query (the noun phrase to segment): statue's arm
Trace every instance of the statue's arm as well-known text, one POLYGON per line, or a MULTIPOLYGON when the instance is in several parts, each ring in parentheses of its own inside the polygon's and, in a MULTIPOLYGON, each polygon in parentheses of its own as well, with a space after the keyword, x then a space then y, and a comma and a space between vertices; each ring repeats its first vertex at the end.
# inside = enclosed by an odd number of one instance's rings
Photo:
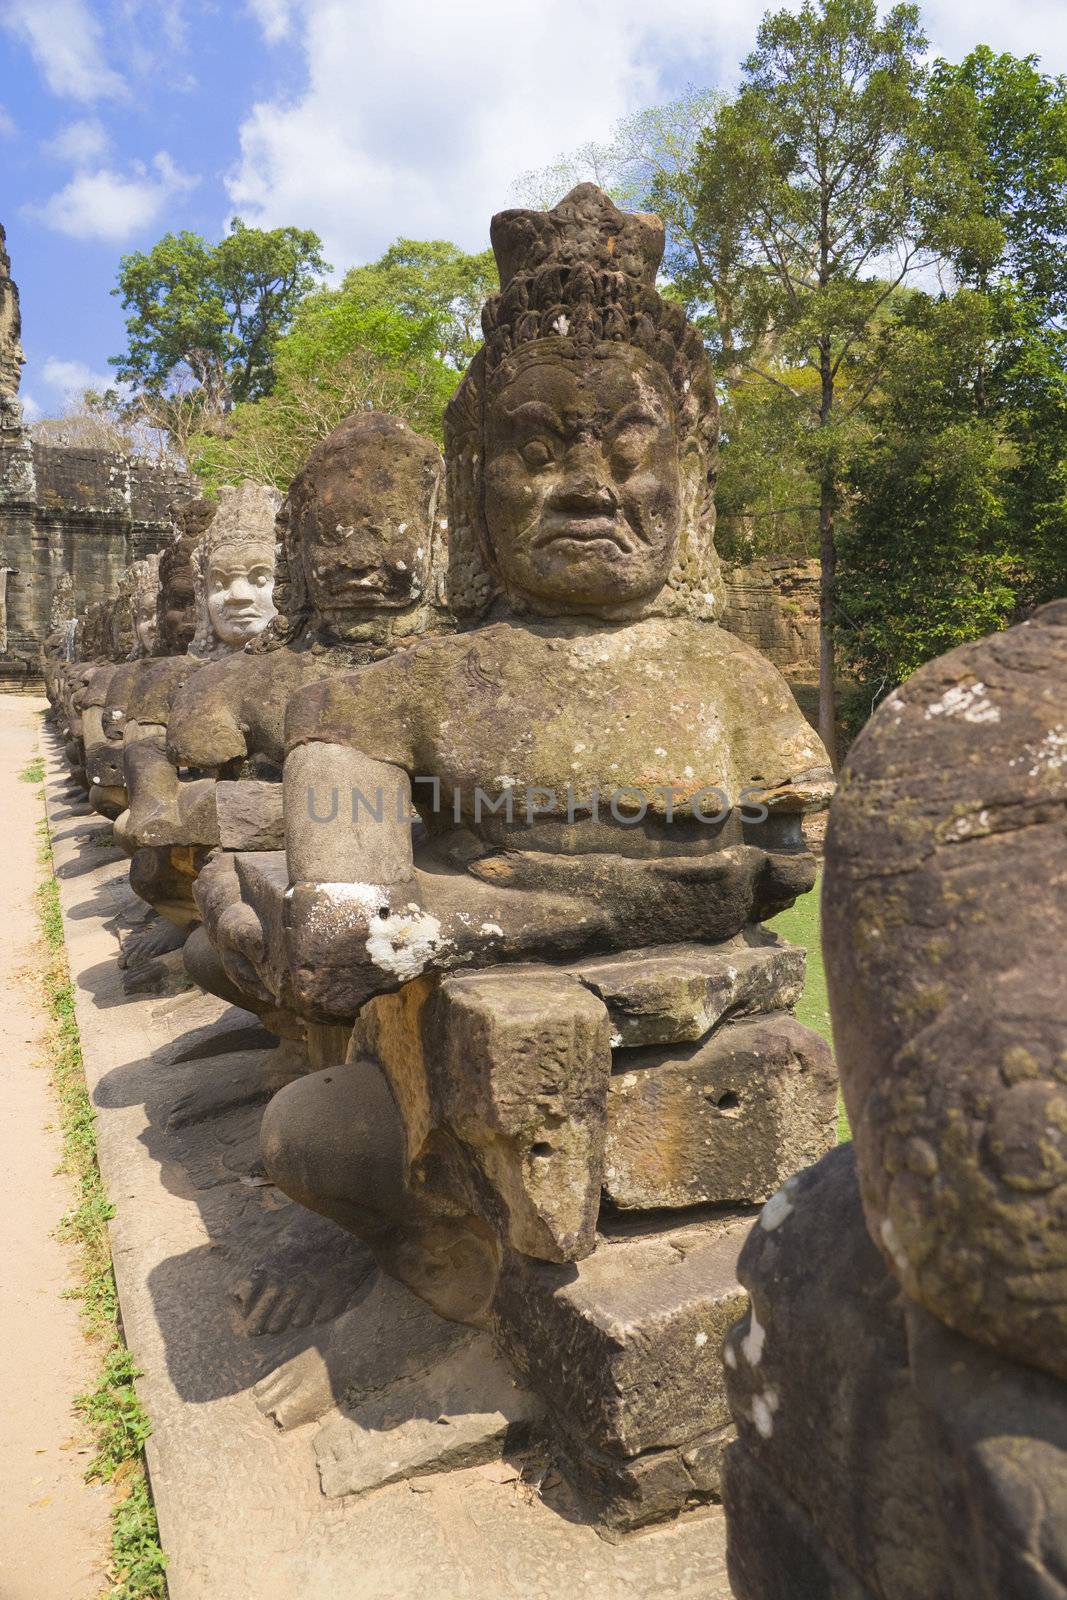
POLYGON ((298 745, 286 758, 284 773, 284 805, 287 862, 291 884, 359 885, 412 895, 414 883, 410 820, 411 786, 407 772, 396 764, 376 759, 349 745, 315 741, 298 745))

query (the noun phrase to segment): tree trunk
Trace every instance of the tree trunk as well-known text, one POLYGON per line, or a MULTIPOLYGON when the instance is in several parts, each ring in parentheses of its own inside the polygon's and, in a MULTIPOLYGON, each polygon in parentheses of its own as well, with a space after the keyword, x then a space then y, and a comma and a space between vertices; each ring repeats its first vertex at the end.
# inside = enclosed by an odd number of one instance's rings
POLYGON ((838 764, 836 718, 835 658, 833 634, 833 593, 836 564, 836 552, 834 522, 834 485, 825 471, 820 484, 819 526, 820 532, 820 658, 819 681, 819 732, 828 753, 832 767, 836 772, 838 764))

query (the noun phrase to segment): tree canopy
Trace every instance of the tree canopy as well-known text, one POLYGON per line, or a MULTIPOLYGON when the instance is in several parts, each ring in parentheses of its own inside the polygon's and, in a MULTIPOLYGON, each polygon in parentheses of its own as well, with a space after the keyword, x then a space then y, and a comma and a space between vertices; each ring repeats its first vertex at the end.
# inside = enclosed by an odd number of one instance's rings
POLYGON ((317 234, 289 226, 267 231, 248 227, 236 217, 227 235, 215 246, 192 232, 168 233, 149 251, 123 256, 115 290, 127 315, 127 350, 111 360, 119 382, 154 396, 194 388, 208 410, 223 411, 236 402, 252 400, 270 392, 274 382, 274 353, 299 304, 328 269, 317 234))

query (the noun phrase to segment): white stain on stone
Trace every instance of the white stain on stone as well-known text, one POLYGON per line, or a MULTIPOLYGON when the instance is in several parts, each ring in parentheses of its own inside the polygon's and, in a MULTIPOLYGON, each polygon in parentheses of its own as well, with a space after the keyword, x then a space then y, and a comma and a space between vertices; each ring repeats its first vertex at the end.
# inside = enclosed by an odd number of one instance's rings
POLYGON ((749 1331, 741 1342, 741 1350, 744 1357, 750 1366, 754 1367, 758 1366, 762 1358, 766 1337, 766 1330, 760 1323, 753 1307, 750 1313, 750 1324, 749 1331))
POLYGON ((881 1223, 880 1234, 883 1243, 899 1272, 903 1274, 908 1274, 910 1264, 901 1244, 892 1220, 886 1217, 881 1223))
POLYGON ((732 1342, 726 1344, 724 1351, 724 1360, 727 1367, 735 1370, 737 1366, 737 1357, 735 1349, 732 1342))
POLYGON ((1000 721, 1000 712, 987 697, 985 683, 978 682, 969 687, 956 686, 948 690, 936 701, 927 706, 924 713, 924 721, 943 715, 947 717, 959 715, 966 721, 972 723, 995 723, 1000 721))
POLYGON ((792 1193, 796 1183, 791 1179, 765 1203, 760 1215, 758 1224, 766 1232, 774 1232, 793 1212, 792 1193))
POLYGON ((1042 771, 1053 772, 1062 769, 1067 763, 1067 731, 1062 726, 1058 726, 1047 733, 1035 753, 1035 765, 1029 769, 1029 776, 1034 777, 1039 776, 1042 771))
POLYGON ((378 918, 372 925, 366 940, 366 952, 375 965, 404 981, 418 976, 433 959, 449 947, 451 941, 442 938, 440 920, 410 904, 402 911, 378 918))
POLYGON ((708 1342, 708 1334, 703 1331, 699 1331, 695 1336, 694 1342, 697 1348, 703 1348, 708 1342))
POLYGON ((779 1399, 776 1391, 772 1388, 768 1388, 760 1395, 754 1396, 752 1403, 752 1414, 754 1425, 762 1438, 769 1439, 773 1433, 773 1418, 779 1407, 779 1399))

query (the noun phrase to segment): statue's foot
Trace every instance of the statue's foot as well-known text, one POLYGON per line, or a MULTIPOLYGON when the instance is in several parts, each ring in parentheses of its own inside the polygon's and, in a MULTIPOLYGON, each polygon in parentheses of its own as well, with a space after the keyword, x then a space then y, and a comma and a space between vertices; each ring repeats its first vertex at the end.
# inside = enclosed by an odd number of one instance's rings
POLYGON ((250 1337, 273 1334, 335 1320, 349 1308, 366 1279, 375 1269, 374 1257, 363 1243, 328 1219, 294 1205, 288 1208, 287 1219, 265 1240, 257 1240, 243 1250, 231 1289, 243 1332, 250 1337))
POLYGON ((401 1379, 428 1372, 443 1356, 476 1336, 472 1328, 444 1321, 395 1280, 378 1271, 367 1280, 356 1303, 338 1317, 315 1345, 289 1360, 254 1386, 253 1394, 260 1410, 284 1430, 317 1420, 336 1404, 353 1404, 401 1379))
POLYGON ((119 962, 120 968, 127 969, 182 948, 189 934, 189 928, 181 929, 159 915, 155 915, 129 932, 122 941, 119 962))
POLYGON ((242 1106, 265 1103, 280 1089, 308 1070, 306 1051, 293 1041, 283 1041, 273 1049, 234 1052, 201 1061, 183 1072, 166 1122, 169 1131, 192 1125, 242 1106))

